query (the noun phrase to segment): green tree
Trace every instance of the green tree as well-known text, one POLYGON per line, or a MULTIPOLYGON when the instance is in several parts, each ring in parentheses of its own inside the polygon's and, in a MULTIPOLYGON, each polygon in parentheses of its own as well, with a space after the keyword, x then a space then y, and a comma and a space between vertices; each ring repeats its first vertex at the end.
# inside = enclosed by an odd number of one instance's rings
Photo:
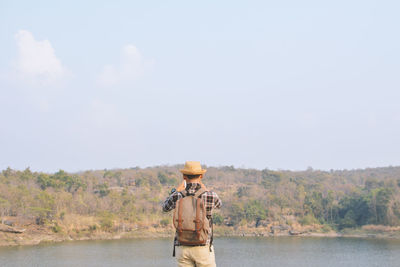
POLYGON ((264 205, 258 200, 250 200, 245 206, 245 214, 247 221, 255 221, 257 226, 259 222, 261 220, 267 219, 266 218, 267 214, 267 210, 266 210, 264 205))
POLYGON ((386 188, 376 188, 371 191, 368 197, 369 201, 369 205, 370 211, 372 214, 371 222, 378 224, 388 225, 389 223, 389 218, 388 214, 389 208, 389 204, 393 194, 393 190, 386 188))
POLYGON ((338 220, 339 226, 340 228, 349 227, 354 227, 364 225, 368 223, 370 215, 370 211, 368 203, 368 200, 365 195, 356 193, 350 196, 346 196, 339 201, 338 220))
POLYGON ((47 220, 52 218, 55 214, 55 200, 53 196, 45 191, 40 191, 36 196, 35 198, 37 205, 33 207, 31 207, 31 210, 36 217, 36 223, 38 224, 42 224, 46 223, 47 220))
POLYGON ((213 223, 215 223, 217 225, 222 225, 224 221, 224 219, 222 215, 218 213, 213 213, 212 218, 213 223))
POLYGON ((322 193, 320 192, 314 191, 311 195, 307 195, 305 199, 304 209, 306 210, 306 213, 310 213, 322 223, 324 222, 324 209, 322 193))
POLYGON ((229 215, 230 213, 231 220, 234 225, 238 224, 241 220, 245 218, 246 215, 245 210, 243 203, 239 202, 235 202, 231 204, 229 215))
POLYGON ((109 188, 107 183, 101 183, 103 184, 99 184, 94 188, 96 188, 95 193, 97 193, 101 196, 99 197, 104 197, 108 195, 110 192, 109 188))
POLYGON ((52 180, 51 180, 49 175, 41 173, 42 174, 39 174, 37 178, 37 182, 42 190, 44 190, 48 187, 54 186, 53 185, 52 180))
POLYGON ((164 185, 168 183, 168 178, 164 173, 160 172, 159 171, 157 176, 159 181, 162 185, 164 185))
POLYGON ((25 169, 20 176, 20 179, 25 181, 29 180, 33 178, 33 174, 30 169, 29 167, 25 169))

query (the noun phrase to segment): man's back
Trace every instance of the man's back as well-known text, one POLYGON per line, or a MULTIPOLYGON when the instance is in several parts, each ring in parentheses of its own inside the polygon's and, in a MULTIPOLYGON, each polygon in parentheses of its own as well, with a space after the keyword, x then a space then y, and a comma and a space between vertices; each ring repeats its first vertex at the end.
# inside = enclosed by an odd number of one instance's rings
MULTIPOLYGON (((210 220, 210 224, 212 224, 212 213, 214 209, 221 207, 222 203, 220 199, 216 193, 212 191, 207 191, 201 195, 201 198, 205 207, 206 211, 207 218, 210 220)), ((177 201, 183 198, 183 194, 179 191, 175 191, 165 200, 162 206, 164 212, 168 212, 176 208, 177 201)), ((195 194, 201 187, 201 183, 188 183, 185 190, 190 194, 195 194)), ((207 244, 210 244, 212 234, 211 231, 208 239, 207 244)), ((175 245, 179 246, 180 245, 177 239, 175 239, 175 245)))
POLYGON ((183 180, 177 189, 173 189, 170 194, 164 202, 162 206, 164 213, 174 209, 178 206, 178 212, 175 213, 174 224, 177 230, 174 241, 174 249, 173 256, 175 256, 175 247, 179 245, 177 260, 180 267, 216 267, 214 250, 212 244, 213 231, 212 230, 212 213, 215 208, 220 208, 222 203, 218 196, 215 192, 207 190, 201 181, 206 170, 202 168, 200 162, 194 161, 187 161, 183 169, 179 170, 183 175, 183 180), (203 223, 208 221, 211 227, 204 227, 203 223), (207 219, 204 219, 204 214, 206 215, 207 219), (180 245, 179 236, 182 243, 180 245), (204 242, 206 236, 208 239, 204 242), (182 198, 186 198, 181 202, 182 198), (181 212, 188 212, 184 214, 181 212), (194 224, 190 221, 193 220, 194 224))

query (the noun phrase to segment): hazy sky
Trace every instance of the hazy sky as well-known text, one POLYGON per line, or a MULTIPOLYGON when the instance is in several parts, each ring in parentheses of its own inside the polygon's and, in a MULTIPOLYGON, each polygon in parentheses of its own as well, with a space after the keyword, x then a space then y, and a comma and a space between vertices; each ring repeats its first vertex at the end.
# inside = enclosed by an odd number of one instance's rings
POLYGON ((394 1, 158 1, 61 1, 3 1, 0 6, 0 169, 11 168, 53 171, 61 168, 69 171, 182 163, 186 160, 198 160, 208 165, 300 170, 311 166, 315 169, 346 169, 393 165, 400 165, 400 1, 394 1))

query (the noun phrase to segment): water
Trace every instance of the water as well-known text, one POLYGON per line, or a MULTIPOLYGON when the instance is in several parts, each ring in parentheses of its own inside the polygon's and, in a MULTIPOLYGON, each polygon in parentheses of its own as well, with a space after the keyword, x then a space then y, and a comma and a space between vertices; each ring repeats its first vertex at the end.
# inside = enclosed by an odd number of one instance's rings
MULTIPOLYGON (((291 266, 301 267, 324 266, 377 266, 381 267, 390 266, 400 266, 400 240, 337 238, 278 237, 280 238, 219 238, 215 240, 216 258, 218 266, 240 267, 245 266, 276 266, 280 267, 291 266)), ((111 266, 115 267, 124 266, 159 266, 163 267, 176 266, 175 260, 172 256, 172 239, 156 239, 154 240, 123 240, 101 241, 81 241, 47 244, 35 246, 9 247, 0 247, 0 266, 55 266, 92 267, 111 266)))

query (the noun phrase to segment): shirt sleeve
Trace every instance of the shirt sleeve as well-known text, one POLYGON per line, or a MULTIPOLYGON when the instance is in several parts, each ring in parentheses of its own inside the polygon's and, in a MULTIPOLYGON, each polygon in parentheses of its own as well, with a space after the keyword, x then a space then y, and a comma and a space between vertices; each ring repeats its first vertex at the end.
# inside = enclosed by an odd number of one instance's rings
POLYGON ((205 204, 207 215, 211 216, 211 213, 214 208, 220 208, 222 204, 221 200, 220 199, 216 193, 212 191, 210 191, 205 194, 204 193, 205 200, 205 204))
POLYGON ((173 193, 168 197, 167 198, 162 205, 162 209, 164 212, 168 212, 174 209, 175 209, 176 205, 176 201, 180 198, 181 194, 180 192, 176 191, 173 193))
POLYGON ((214 196, 214 200, 213 204, 214 208, 215 208, 219 209, 222 205, 222 202, 218 195, 214 192, 213 191, 214 196))

